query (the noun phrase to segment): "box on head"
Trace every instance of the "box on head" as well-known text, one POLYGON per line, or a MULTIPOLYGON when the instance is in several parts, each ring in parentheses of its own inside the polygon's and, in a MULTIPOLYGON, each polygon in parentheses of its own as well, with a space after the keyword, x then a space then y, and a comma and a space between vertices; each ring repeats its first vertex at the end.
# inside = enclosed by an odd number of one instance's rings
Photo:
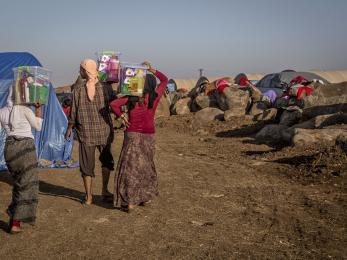
POLYGON ((109 82, 118 83, 119 81, 120 59, 119 60, 120 52, 110 51, 102 51, 98 53, 97 52, 98 60, 97 58, 98 64, 98 76, 100 81, 103 82, 109 82))
POLYGON ((121 63, 120 84, 120 95, 124 96, 128 95, 129 96, 141 96, 143 93, 145 82, 147 71, 148 68, 140 64, 126 63, 121 63))
POLYGON ((14 86, 15 104, 33 104, 37 103, 42 104, 47 104, 48 102, 50 81, 52 72, 40 66, 22 66, 13 69, 14 75, 14 86))

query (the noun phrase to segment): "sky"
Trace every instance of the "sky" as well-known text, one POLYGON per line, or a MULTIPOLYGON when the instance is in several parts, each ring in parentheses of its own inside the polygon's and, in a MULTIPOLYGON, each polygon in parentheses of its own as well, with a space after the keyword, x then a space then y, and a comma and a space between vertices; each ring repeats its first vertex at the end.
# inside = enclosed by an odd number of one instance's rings
POLYGON ((170 78, 197 78, 199 74, 198 69, 202 67, 204 75, 213 77, 217 76, 234 75, 241 72, 254 73, 267 73, 280 71, 284 69, 307 70, 334 70, 347 69, 347 0, 187 0, 149 0, 143 1, 93 0, 0 0, 0 52, 15 51, 26 51, 35 55, 45 67, 53 71, 52 80, 55 87, 70 84, 77 78, 80 61, 86 58, 96 59, 95 53, 104 49, 122 52, 121 61, 140 63, 146 59, 170 78))

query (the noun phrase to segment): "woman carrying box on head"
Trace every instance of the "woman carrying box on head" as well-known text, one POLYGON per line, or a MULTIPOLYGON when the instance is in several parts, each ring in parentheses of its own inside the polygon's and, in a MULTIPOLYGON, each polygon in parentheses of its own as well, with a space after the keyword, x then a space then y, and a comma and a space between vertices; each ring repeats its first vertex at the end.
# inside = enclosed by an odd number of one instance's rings
POLYGON ((117 168, 118 174, 115 179, 114 206, 127 211, 138 205, 143 205, 158 195, 158 186, 157 175, 154 162, 155 144, 155 136, 154 117, 157 106, 166 89, 168 81, 167 77, 153 68, 150 63, 146 62, 142 64, 148 67, 148 71, 152 73, 146 75, 143 95, 139 97, 133 96, 128 96, 114 100, 110 105, 117 117, 121 117, 126 128, 124 135, 124 141, 117 168), (126 106, 128 111, 128 120, 122 112, 122 106, 126 106), (161 81, 158 87, 156 77, 161 81))
POLYGON ((11 90, 6 106, 0 110, 0 120, 1 126, 5 129, 7 136, 4 153, 4 155, 7 167, 13 179, 12 201, 7 210, 10 220, 9 227, 12 234, 21 232, 21 222, 34 223, 36 218, 36 212, 38 201, 39 182, 37 170, 37 162, 36 151, 32 129, 33 127, 36 131, 40 131, 42 126, 41 106, 39 104, 35 105, 36 109, 35 115, 29 106, 25 105, 13 105, 11 90))

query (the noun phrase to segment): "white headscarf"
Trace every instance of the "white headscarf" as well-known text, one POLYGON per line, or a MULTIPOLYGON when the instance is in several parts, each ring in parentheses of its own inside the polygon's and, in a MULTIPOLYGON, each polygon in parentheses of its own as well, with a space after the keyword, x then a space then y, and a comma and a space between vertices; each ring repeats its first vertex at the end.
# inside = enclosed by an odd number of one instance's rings
POLYGON ((89 100, 93 100, 93 99, 95 95, 96 87, 97 82, 98 84, 98 76, 97 65, 95 61, 90 59, 86 59, 82 61, 80 65, 85 71, 87 75, 87 84, 86 82, 87 89, 87 93, 89 100))

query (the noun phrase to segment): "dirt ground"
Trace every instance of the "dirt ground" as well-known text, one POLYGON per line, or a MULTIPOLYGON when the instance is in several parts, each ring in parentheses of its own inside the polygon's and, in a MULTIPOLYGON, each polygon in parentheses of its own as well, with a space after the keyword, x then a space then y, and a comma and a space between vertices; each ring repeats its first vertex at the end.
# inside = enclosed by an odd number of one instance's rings
MULTIPOLYGON (((346 190, 347 157, 336 148, 319 147, 291 148, 271 147, 255 144, 251 136, 252 127, 242 126, 244 120, 229 122, 217 122, 197 127, 191 115, 157 120, 157 141, 156 164, 159 177, 160 196, 146 207, 139 207, 129 214, 117 210, 102 202, 100 197, 101 181, 100 164, 97 165, 94 193, 95 204, 85 208, 79 203, 84 194, 82 183, 78 169, 40 169, 40 191, 37 223, 35 227, 25 226, 25 231, 17 235, 10 235, 5 232, 8 220, 5 211, 11 196, 10 178, 7 173, 0 173, 0 259, 280 259, 346 259, 347 253, 347 207, 346 190)), ((122 132, 118 132, 113 147, 113 157, 118 158, 122 141, 122 132)), ((109 187, 113 191, 114 172, 109 187)), ((77 158, 77 145, 74 150, 74 158, 77 158)))

